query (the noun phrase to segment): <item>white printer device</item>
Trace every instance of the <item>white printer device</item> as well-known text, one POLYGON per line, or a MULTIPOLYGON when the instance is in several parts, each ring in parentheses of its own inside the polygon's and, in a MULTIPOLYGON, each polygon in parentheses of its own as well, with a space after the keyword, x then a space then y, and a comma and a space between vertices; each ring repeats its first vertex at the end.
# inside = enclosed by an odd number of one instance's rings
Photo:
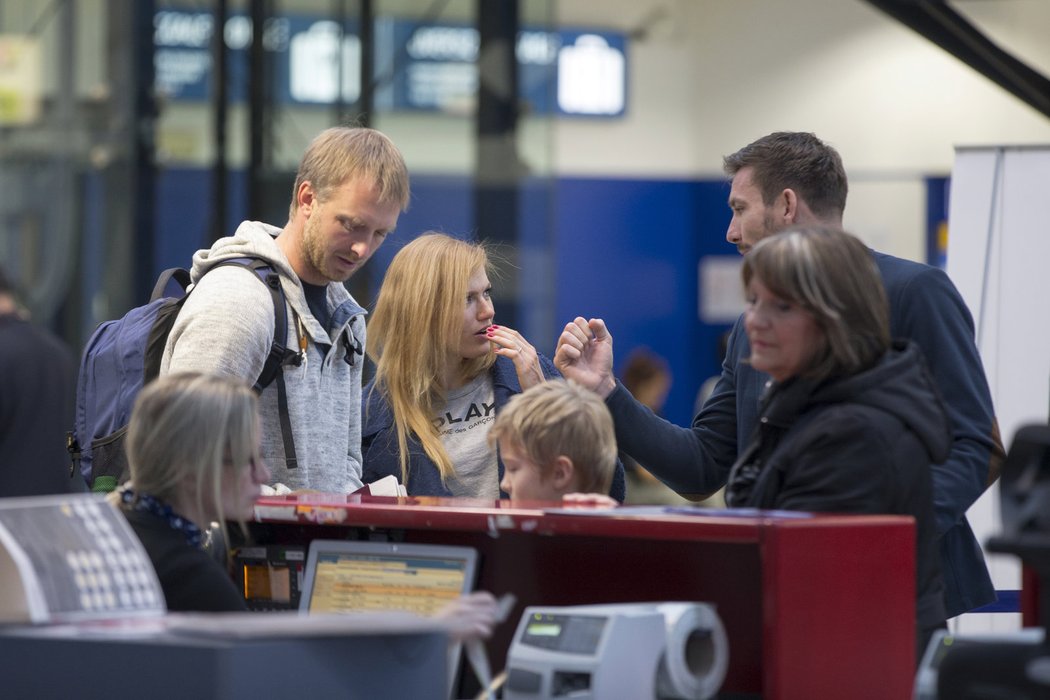
POLYGON ((713 607, 705 603, 647 603, 555 607, 535 606, 525 609, 509 650, 504 697, 508 700, 535 700, 539 698, 713 698, 722 684, 728 663, 728 644, 723 626, 713 607))

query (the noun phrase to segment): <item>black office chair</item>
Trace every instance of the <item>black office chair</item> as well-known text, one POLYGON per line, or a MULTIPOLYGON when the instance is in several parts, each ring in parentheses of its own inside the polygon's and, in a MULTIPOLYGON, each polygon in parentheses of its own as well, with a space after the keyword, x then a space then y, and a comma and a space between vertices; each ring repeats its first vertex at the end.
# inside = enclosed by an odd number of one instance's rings
MULTIPOLYGON (((1039 608, 1041 625, 1045 631, 1050 621, 1050 425, 1028 425, 1019 430, 1006 457, 1000 479, 1000 497, 1003 534, 988 540, 988 551, 1015 554, 1039 577, 1039 608)), ((948 650, 940 663, 936 697, 953 700, 1032 700, 1050 698, 1050 647, 1045 636, 1042 644, 1013 640, 980 642, 962 639, 948 650)))

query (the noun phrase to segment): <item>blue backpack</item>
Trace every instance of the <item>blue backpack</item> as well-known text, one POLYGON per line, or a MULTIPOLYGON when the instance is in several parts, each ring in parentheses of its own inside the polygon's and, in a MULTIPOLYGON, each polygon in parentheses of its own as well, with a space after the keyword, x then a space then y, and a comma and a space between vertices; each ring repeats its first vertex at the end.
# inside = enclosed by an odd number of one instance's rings
MULTIPOLYGON (((71 478, 78 468, 92 491, 109 492, 128 479, 128 465, 124 447, 128 423, 135 399, 142 388, 158 376, 164 348, 178 314, 188 296, 190 273, 181 267, 163 271, 158 279, 148 304, 131 309, 122 318, 101 323, 88 340, 81 359, 77 389, 74 431, 67 433, 67 449, 71 455, 71 478)), ((283 367, 287 364, 299 364, 299 353, 284 346, 288 326, 286 305, 278 274, 267 261, 254 258, 237 258, 222 261, 214 266, 237 265, 252 270, 270 292, 275 311, 275 334, 264 367, 253 388, 258 393, 277 379, 285 452, 291 468, 295 466, 295 448, 288 417, 283 367)))

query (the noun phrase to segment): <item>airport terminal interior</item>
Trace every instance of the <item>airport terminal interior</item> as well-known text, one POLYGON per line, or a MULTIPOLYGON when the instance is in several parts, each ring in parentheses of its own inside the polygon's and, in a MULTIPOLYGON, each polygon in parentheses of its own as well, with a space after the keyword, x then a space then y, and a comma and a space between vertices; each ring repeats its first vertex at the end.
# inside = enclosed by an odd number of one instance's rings
POLYGON ((12 698, 254 698, 315 691, 351 698, 488 698, 957 699, 1050 697, 1050 356, 1050 40, 1050 0, 3 0, 0 15, 0 663, 12 698), (857 305, 882 304, 878 350, 845 383, 907 358, 914 375, 871 382, 909 422, 884 434, 885 406, 824 391, 833 379, 787 353, 789 314, 802 313, 828 358, 870 342, 846 307, 826 311, 807 294, 838 304, 859 288, 857 305), (533 492, 520 471, 541 463, 529 443, 599 413, 609 465, 605 480, 585 481, 579 453, 556 448, 569 488, 533 492), (573 407, 537 437, 525 398, 564 375, 573 407), (393 159, 363 171, 321 135, 379 135, 368 147, 393 159), (880 469, 889 474, 892 505, 832 498, 880 469), (201 575, 164 571, 153 547, 172 532, 201 575), (829 154, 815 176, 783 167, 784 150, 804 141, 829 154), (864 476, 823 480, 793 501, 795 466, 820 462, 824 472, 864 476), (201 596, 213 573, 231 605, 181 607, 172 591, 201 596), (127 321, 154 299, 167 296, 165 333, 127 321), (194 497, 158 465, 193 453, 194 497), (202 425, 197 436, 173 436, 161 419, 191 399, 203 402, 175 426, 202 425), (135 350, 106 350, 101 323, 141 339, 135 350), (896 458, 921 453, 920 477, 880 461, 872 444, 896 458), (834 435, 863 403, 863 428, 848 445, 834 435), (246 273, 260 277, 222 305, 207 302, 246 273), (111 396, 105 432, 89 432, 101 395, 111 396), (834 246, 823 268, 796 246, 824 245, 834 246), (186 369, 206 374, 204 385, 164 380, 186 369), (484 631, 467 628, 480 591, 484 631), (875 254, 851 268, 855 239, 875 254))

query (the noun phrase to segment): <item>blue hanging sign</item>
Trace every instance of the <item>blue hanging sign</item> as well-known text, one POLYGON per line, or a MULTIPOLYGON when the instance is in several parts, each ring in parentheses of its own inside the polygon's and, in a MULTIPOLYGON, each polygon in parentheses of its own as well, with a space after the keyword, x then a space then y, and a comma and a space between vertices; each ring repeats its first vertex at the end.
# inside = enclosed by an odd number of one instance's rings
MULTIPOLYGON (((555 31, 526 29, 519 33, 516 49, 519 71, 519 96, 524 110, 529 113, 597 117, 622 117, 626 110, 627 38, 621 33, 578 29, 555 31)), ((471 113, 477 94, 478 73, 476 63, 479 45, 478 30, 466 25, 431 24, 384 18, 376 22, 376 105, 378 110, 471 113)), ((360 43, 356 22, 341 24, 318 16, 283 16, 270 18, 264 26, 264 44, 273 78, 273 99, 281 103, 327 106, 339 99, 351 104, 360 96, 360 43)), ((206 100, 211 85, 213 16, 209 13, 166 10, 156 13, 154 25, 156 88, 159 98, 180 101, 206 100)), ((232 101, 242 101, 246 98, 247 56, 252 31, 249 17, 239 14, 228 18, 223 35, 229 51, 227 60, 228 92, 232 101)))

